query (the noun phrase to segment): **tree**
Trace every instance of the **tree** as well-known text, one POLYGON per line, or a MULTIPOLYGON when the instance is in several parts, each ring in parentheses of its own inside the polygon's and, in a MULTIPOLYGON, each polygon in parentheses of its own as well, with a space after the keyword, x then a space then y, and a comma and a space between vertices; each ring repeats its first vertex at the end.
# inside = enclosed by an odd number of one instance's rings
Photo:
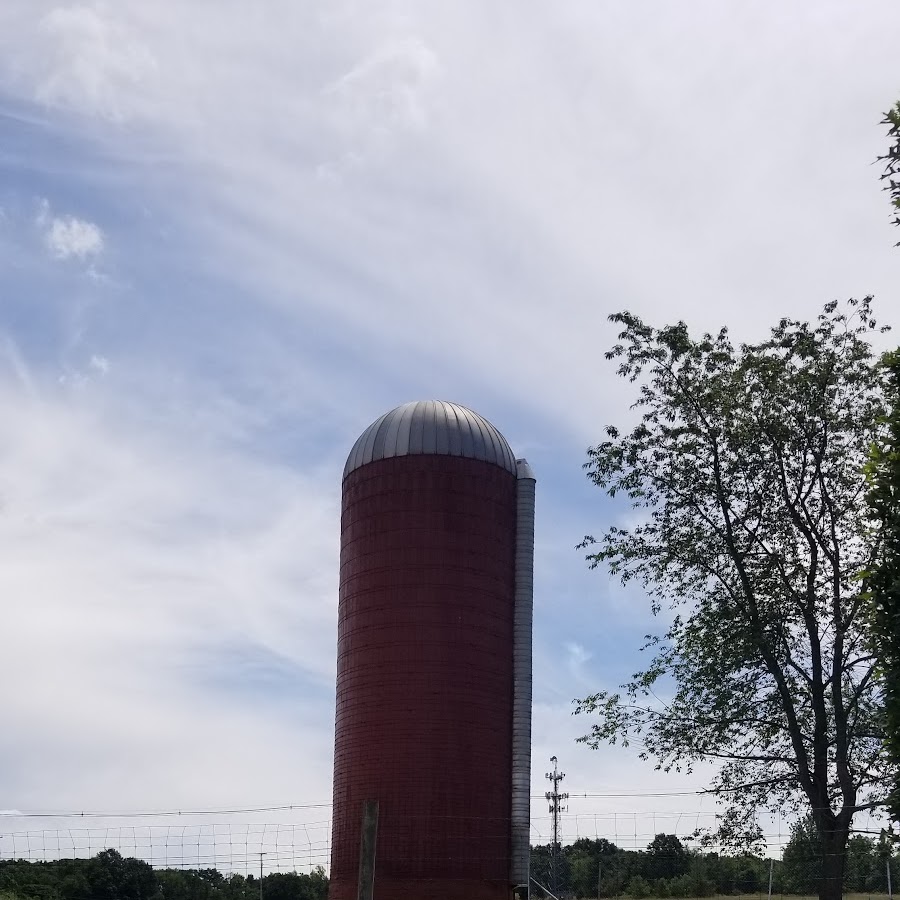
POLYGON ((156 873, 162 900, 214 900, 216 892, 213 886, 206 880, 200 877, 199 873, 190 870, 170 869, 163 869, 156 873))
POLYGON ((86 863, 85 874, 91 900, 148 900, 157 889, 157 881, 154 871, 148 863, 134 858, 124 858, 116 849, 107 849, 100 852, 86 863))
POLYGON ((741 895, 748 894, 752 895, 757 893, 761 890, 762 882, 758 866, 747 863, 738 870, 735 882, 735 886, 741 895))
POLYGON ((636 900, 640 900, 649 896, 651 892, 651 886, 643 877, 636 875, 631 878, 625 888, 625 893, 636 900))
POLYGON ((813 817, 809 815, 793 824, 790 838, 783 851, 781 873, 781 889, 790 893, 807 894, 816 889, 821 879, 822 869, 822 857, 817 827, 813 817))
POLYGON ((571 889, 577 897, 588 897, 596 895, 599 886, 605 883, 607 890, 611 885, 610 879, 618 873, 619 868, 615 859, 618 853, 618 847, 608 840, 601 838, 596 839, 580 838, 564 849, 569 863, 571 889))
POLYGON ((900 822, 900 698, 900 550, 900 350, 885 354, 882 361, 889 383, 889 410, 885 417, 886 432, 881 441, 873 446, 868 468, 869 488, 867 498, 872 514, 883 537, 877 562, 870 578, 876 648, 880 658, 880 672, 885 692, 887 750, 894 763, 894 777, 891 787, 890 805, 892 816, 900 822))
MULTIPOLYGON (((179 869, 154 870, 143 860, 122 857, 118 851, 109 848, 88 859, 65 859, 46 862, 29 862, 22 860, 0 860, 0 900, 31 900, 53 898, 57 900, 255 900, 259 897, 258 882, 254 885, 249 877, 234 873, 227 877, 214 868, 193 870, 179 869)), ((270 873, 264 877, 264 895, 275 900, 327 900, 328 878, 321 866, 308 873, 270 873)))
POLYGON ((324 900, 327 894, 327 879, 324 874, 324 870, 318 868, 310 874, 292 872, 288 873, 271 873, 265 876, 263 895, 271 900, 324 900))
POLYGON ((673 834, 657 834, 647 847, 644 876, 649 880, 678 877, 687 873, 690 863, 689 855, 678 837, 673 834))
POLYGON ((598 869, 590 855, 583 851, 572 851, 567 853, 571 876, 570 887, 575 897, 588 897, 596 895, 599 883, 598 874, 598 869))
POLYGON ((892 205, 898 211, 893 221, 895 225, 900 225, 900 101, 885 115, 882 124, 889 125, 888 136, 892 142, 886 155, 878 159, 886 164, 881 178, 885 183, 885 189, 890 193, 892 205))
POLYGON ((864 574, 871 569, 879 537, 863 513, 864 467, 871 445, 883 437, 884 390, 868 339, 876 327, 869 298, 840 308, 831 302, 813 324, 783 318, 762 343, 733 346, 726 330, 694 340, 683 323, 656 330, 628 312, 611 317, 625 329, 607 357, 621 361, 617 372, 639 386, 638 423, 627 433, 608 427, 607 440, 589 450, 588 475, 611 496, 624 494, 645 520, 634 528, 610 527, 599 539, 585 538, 589 562, 647 590, 655 614, 670 606, 673 621, 665 634, 647 639, 656 655, 619 693, 600 692, 576 702, 576 711, 599 717, 582 740, 595 748, 602 742, 642 740, 641 756, 665 771, 688 769, 698 760, 718 763, 711 787, 724 806, 715 839, 724 845, 749 847, 762 838, 754 817, 758 807, 792 813, 802 801, 815 820, 823 869, 818 891, 822 898, 840 898, 845 849, 854 812, 884 804, 883 784, 890 767, 883 746, 883 698, 866 629, 864 574), (672 693, 666 702, 656 700, 656 689, 672 693))
POLYGON ((847 864, 845 879, 845 888, 848 892, 857 893, 862 893, 870 890, 879 873, 878 858, 875 852, 875 841, 863 835, 855 834, 850 839, 848 843, 847 864))

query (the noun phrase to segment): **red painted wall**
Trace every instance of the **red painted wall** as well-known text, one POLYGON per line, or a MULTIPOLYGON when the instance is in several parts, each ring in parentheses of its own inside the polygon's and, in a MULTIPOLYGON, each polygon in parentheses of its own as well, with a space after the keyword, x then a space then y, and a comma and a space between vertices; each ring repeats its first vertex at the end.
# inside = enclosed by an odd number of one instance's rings
POLYGON ((499 467, 482 461, 435 455, 412 455, 375 461, 351 472, 344 482, 341 544, 331 900, 356 900, 362 803, 373 798, 380 803, 374 900, 506 900, 509 896, 510 797, 515 508, 516 477, 499 467))

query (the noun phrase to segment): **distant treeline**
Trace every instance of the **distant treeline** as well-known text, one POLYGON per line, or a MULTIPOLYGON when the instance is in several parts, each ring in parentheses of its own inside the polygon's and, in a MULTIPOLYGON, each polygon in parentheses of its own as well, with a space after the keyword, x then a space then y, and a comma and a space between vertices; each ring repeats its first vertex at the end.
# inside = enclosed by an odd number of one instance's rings
MULTIPOLYGON (((767 893, 771 865, 773 880, 773 894, 816 894, 821 868, 821 859, 814 829, 809 823, 800 823, 794 830, 781 859, 773 861, 754 854, 728 855, 688 850, 676 835, 658 834, 643 851, 622 850, 608 840, 583 838, 560 848, 557 877, 559 896, 584 898, 604 897, 702 898, 717 895, 751 895, 767 893)), ((849 840, 844 888, 845 893, 887 893, 887 862, 890 857, 889 844, 860 835, 854 835, 849 840)), ((552 844, 532 847, 531 874, 540 883, 552 889, 554 875, 551 870, 552 844)), ((534 887, 533 896, 543 896, 543 892, 534 887)), ((896 885, 898 874, 896 865, 892 869, 896 885)))
MULTIPOLYGON (((42 862, 29 862, 21 860, 0 860, 0 900, 260 900, 260 880, 252 875, 224 874, 215 869, 155 869, 142 860, 122 857, 115 849, 106 849, 90 859, 71 859, 42 862)), ((262 878, 263 897, 267 900, 326 900, 328 883, 324 870, 319 868, 310 873, 270 873, 262 878)))

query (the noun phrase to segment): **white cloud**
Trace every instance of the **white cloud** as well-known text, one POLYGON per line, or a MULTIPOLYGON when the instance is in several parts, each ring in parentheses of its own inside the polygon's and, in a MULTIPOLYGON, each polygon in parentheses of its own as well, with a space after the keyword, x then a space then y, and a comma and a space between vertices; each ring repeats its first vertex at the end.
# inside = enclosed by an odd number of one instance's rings
POLYGON ((178 442, 116 424, 86 395, 44 391, 30 395, 5 383, 0 390, 5 410, 0 456, 0 538, 10 551, 0 569, 0 590, 8 600, 6 627, 17 636, 0 658, 0 698, 7 734, 22 751, 16 765, 19 798, 29 807, 146 806, 148 796, 166 796, 167 803, 214 804, 227 781, 230 797, 327 797, 334 662, 333 592, 337 565, 331 539, 338 525, 334 493, 285 468, 254 463, 213 447, 190 446, 191 434, 182 433, 178 442), (290 697, 234 692, 242 653, 281 667, 294 679, 290 697), (286 786, 283 776, 299 746, 319 748, 305 771, 286 786), (239 777, 247 756, 280 762, 239 777), (182 740, 183 734, 199 729, 215 744, 182 740), (54 763, 59 734, 65 734, 66 760, 54 763))
MULTIPOLYGON (((505 381, 504 392, 555 419, 581 442, 595 435, 597 418, 620 406, 617 392, 598 390, 593 375, 610 372, 598 355, 608 312, 626 306, 657 319, 684 315, 697 325, 715 327, 726 319, 747 336, 781 314, 787 298, 807 316, 829 297, 888 290, 897 281, 883 203, 870 162, 879 150, 877 119, 891 97, 893 51, 884 24, 898 14, 888 2, 872 4, 866 17, 833 3, 820 12, 792 5, 790 14, 744 3, 724 14, 713 2, 700 3, 687 18, 658 3, 653 14, 620 11, 611 22, 587 4, 534 9, 525 17, 516 5, 432 7, 411 4, 303 6, 272 2, 265 15, 247 17, 241 4, 221 3, 212 29, 205 8, 131 3, 100 5, 41 32, 55 62, 54 84, 85 81, 81 60, 92 54, 59 49, 61 31, 81 46, 118 54, 118 40, 101 36, 123 34, 123 59, 150 57, 152 72, 126 62, 104 63, 102 89, 81 91, 81 112, 138 107, 145 132, 103 131, 106 140, 153 173, 158 154, 187 169, 197 203, 195 233, 210 243, 201 261, 230 258, 243 287, 301 321, 316 310, 330 330, 351 330, 370 346, 386 342, 439 366, 473 372, 472 385, 505 381), (834 64, 835 55, 863 45, 871 65, 849 81, 834 64), (341 273, 303 290, 324 268, 341 273)), ((30 86, 46 91, 48 75, 24 63, 30 86)))
POLYGON ((82 260, 98 256, 104 248, 104 236, 100 228, 94 223, 71 216, 53 217, 48 223, 45 233, 45 244, 55 258, 63 260, 74 258, 82 260))
POLYGON ((127 119, 135 112, 141 86, 155 71, 155 61, 142 42, 121 18, 107 15, 102 5, 76 4, 54 8, 39 19, 36 36, 47 51, 41 60, 35 90, 36 98, 50 105, 90 110, 94 114, 116 121, 127 119))
POLYGON ((438 60, 432 49, 418 36, 389 41, 369 55, 325 90, 323 95, 341 129, 347 131, 353 139, 366 141, 382 139, 399 129, 423 129, 427 123, 426 94, 439 70, 438 60))
POLYGON ((18 388, 28 395, 35 395, 35 386, 30 369, 17 344, 9 335, 0 333, 0 377, 6 377, 11 376, 18 388))
POLYGON ((96 379, 105 377, 109 373, 110 367, 109 361, 105 356, 92 354, 84 367, 80 368, 67 367, 63 374, 59 376, 58 381, 60 385, 77 388, 86 388, 96 379))
POLYGON ((569 668, 572 673, 577 675, 586 663, 592 658, 592 654, 581 644, 574 641, 570 641, 565 644, 565 651, 569 668))

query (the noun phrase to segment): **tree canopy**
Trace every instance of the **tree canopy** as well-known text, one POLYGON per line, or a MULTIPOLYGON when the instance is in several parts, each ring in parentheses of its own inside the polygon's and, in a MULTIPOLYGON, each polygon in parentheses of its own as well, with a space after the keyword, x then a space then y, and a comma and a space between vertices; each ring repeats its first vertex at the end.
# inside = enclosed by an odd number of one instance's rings
MULTIPOLYGON (((900 518, 900 348, 882 359, 890 381, 890 407, 886 445, 874 447, 870 472, 872 487, 869 498, 874 514, 885 529, 884 552, 873 579, 873 600, 876 635, 882 658, 880 670, 886 694, 887 748, 896 768, 900 768, 900 653, 896 636, 900 633, 900 518)), ((893 223, 900 226, 900 101, 885 116, 883 123, 888 125, 889 149, 880 159, 885 165, 882 177, 896 213, 893 223)), ((895 776, 891 789, 890 809, 893 818, 900 823, 900 776, 895 776)))
POLYGON ((870 489, 867 498, 882 540, 877 561, 869 580, 873 603, 873 614, 876 649, 880 659, 880 670, 885 696, 886 743, 888 752, 894 762, 890 806, 893 817, 900 822, 900 706, 900 350, 884 355, 882 362, 888 377, 889 405, 885 420, 886 431, 881 442, 873 446, 868 470, 870 489))
POLYGON ((887 153, 878 159, 886 165, 881 177, 885 184, 885 189, 889 192, 892 204, 897 212, 893 221, 895 225, 900 225, 900 100, 892 109, 886 113, 883 123, 889 126, 888 136, 891 143, 887 153))
POLYGON ((650 878, 671 878, 686 874, 689 867, 689 858, 688 853, 677 835, 660 833, 656 835, 647 848, 647 852, 650 862, 647 873, 650 878))
POLYGON ((865 512, 865 467, 871 446, 883 438, 886 407, 883 378, 868 340, 878 328, 868 299, 829 304, 813 324, 783 318, 760 343, 734 346, 726 329, 694 339, 684 323, 656 329, 627 311, 610 317, 624 329, 607 357, 619 361, 618 374, 636 384, 638 421, 629 431, 607 427, 607 439, 589 450, 588 476, 612 497, 623 494, 644 520, 632 528, 612 526, 599 538, 587 537, 588 560, 648 592, 654 612, 672 617, 666 634, 647 639, 654 656, 619 692, 599 692, 576 702, 576 711, 598 717, 582 740, 595 747, 602 742, 640 742, 641 754, 665 771, 688 769, 699 760, 718 763, 711 787, 724 806, 715 838, 725 845, 748 847, 761 837, 754 814, 760 808, 793 813, 801 802, 814 818, 823 857, 820 896, 840 897, 844 852, 854 812, 884 804, 889 765, 884 746, 883 696, 867 626, 865 574, 872 570, 880 538, 865 512))
MULTIPOLYGON (((61 859, 43 862, 31 862, 23 860, 0 860, 0 900, 170 900, 259 900, 259 879, 237 873, 224 874, 215 869, 154 869, 146 861, 122 856, 116 849, 106 849, 89 859, 61 859)), ((266 900, 327 900, 328 878, 320 867, 309 873, 269 873, 262 878, 263 895, 266 900)))
MULTIPOLYGON (((783 859, 769 859, 750 853, 728 855, 685 847, 674 834, 656 835, 646 849, 622 849, 604 839, 581 838, 560 848, 562 855, 560 889, 563 895, 583 898, 610 897, 698 898, 719 895, 765 895, 771 876, 773 895, 808 894, 814 889, 822 865, 817 829, 810 817, 797 822, 784 849, 783 859), (671 868, 667 875, 661 871, 666 864, 671 868)), ((844 887, 845 892, 885 894, 887 886, 886 865, 891 850, 888 846, 862 834, 855 834, 849 839, 844 887)), ((549 884, 549 861, 552 845, 532 847, 532 873, 538 884, 549 884)), ((544 891, 535 886, 531 894, 535 897, 547 896, 544 891)), ((897 877, 897 858, 893 857, 893 874, 897 877)))

